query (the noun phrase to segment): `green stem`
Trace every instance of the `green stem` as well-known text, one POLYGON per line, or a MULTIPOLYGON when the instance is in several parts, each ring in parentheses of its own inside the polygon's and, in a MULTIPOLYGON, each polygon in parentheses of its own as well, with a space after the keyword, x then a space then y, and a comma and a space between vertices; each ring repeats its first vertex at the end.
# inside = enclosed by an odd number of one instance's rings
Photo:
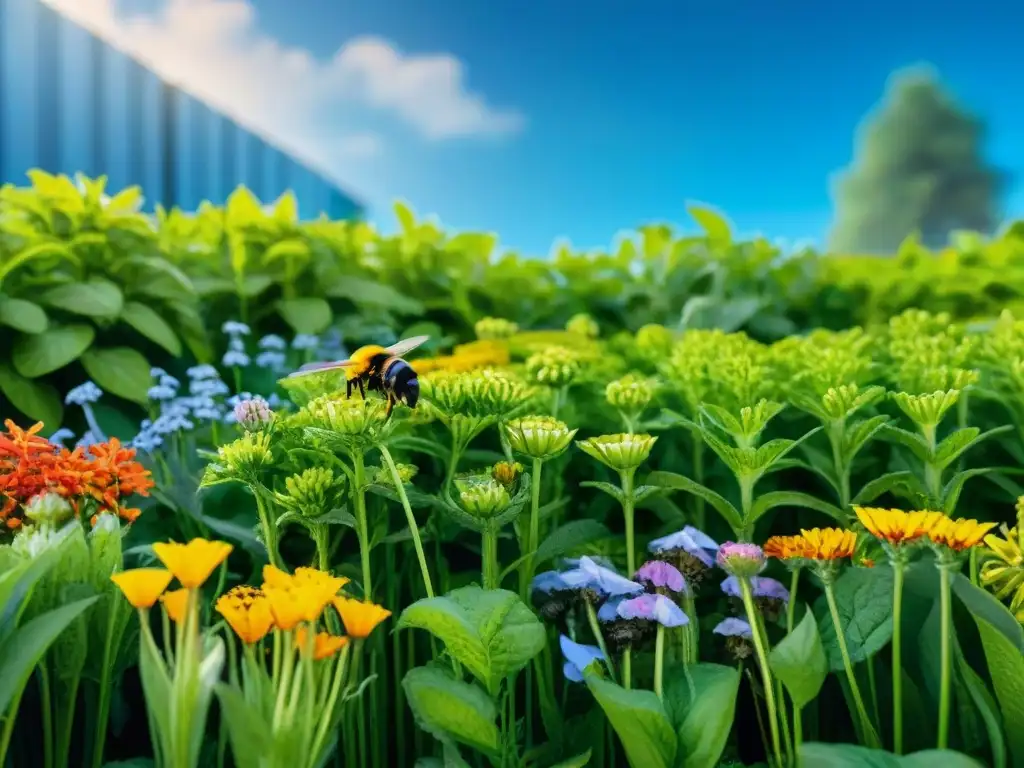
POLYGON ((800 754, 800 749, 802 742, 803 733, 802 722, 802 708, 793 706, 793 735, 794 745, 793 756, 795 768, 800 768, 801 761, 800 754))
POLYGON ((743 522, 743 527, 737 532, 741 541, 749 541, 753 538, 754 528, 753 523, 748 522, 750 519, 750 512, 753 502, 753 484, 747 479, 743 478, 739 478, 739 482, 741 499, 741 518, 743 522))
POLYGON ((631 663, 632 657, 632 647, 626 647, 623 652, 622 662, 623 682, 623 687, 628 690, 631 689, 631 671, 632 667, 631 663))
POLYGON ((315 544, 317 557, 318 569, 325 572, 329 572, 330 559, 329 536, 329 529, 327 525, 314 523, 309 526, 309 530, 315 544))
POLYGON ((659 622, 656 632, 654 668, 654 692, 660 699, 664 699, 663 692, 663 677, 664 655, 664 628, 659 622))
POLYGON ((609 674, 613 682, 615 681, 615 673, 612 659, 607 650, 603 635, 600 629, 593 605, 589 601, 585 601, 586 611, 589 625, 599 648, 604 656, 609 674))
MULTIPOLYGON (((698 434, 692 434, 692 455, 694 479, 698 484, 704 484, 704 445, 702 437, 698 434)), ((706 523, 706 510, 704 498, 697 497, 695 501, 695 522, 698 529, 704 530, 706 523)))
POLYGON ((4 722, 2 730, 0 733, 0 766, 7 765, 6 759, 19 711, 19 707, 26 687, 23 684, 12 698, 8 709, 4 716, 4 722))
POLYGON ((696 609, 694 597, 692 591, 683 597, 683 607, 689 621, 682 629, 682 635, 684 639, 685 649, 683 656, 684 662, 688 664, 696 664, 699 660, 699 620, 696 609))
POLYGON ((542 460, 535 458, 532 465, 531 488, 531 500, 528 539, 526 543, 527 551, 527 557, 524 574, 521 584, 521 595, 525 602, 529 596, 530 584, 534 576, 535 562, 535 553, 539 543, 540 509, 540 503, 542 460))
POLYGON ((950 715, 952 670, 951 665, 951 640, 952 626, 951 593, 950 584, 952 568, 950 564, 939 562, 940 586, 940 630, 941 634, 940 653, 940 681, 938 735, 937 749, 947 749, 948 739, 950 715))
POLYGON ((846 675, 854 702, 857 715, 861 723, 861 727, 870 748, 877 748, 881 746, 876 732, 869 719, 855 674, 842 627, 831 581, 824 579, 824 588, 846 675))
POLYGON ((623 497, 622 506, 625 523, 625 532, 627 552, 627 577, 632 579, 635 572, 635 549, 634 516, 633 481, 635 470, 627 470, 620 473, 623 497))
POLYGON ((396 465, 389 451, 385 445, 380 445, 379 449, 384 460, 387 465, 406 516, 419 564, 424 587, 429 598, 434 597, 434 591, 417 524, 403 484, 396 465))
POLYGON ((789 600, 787 606, 787 634, 792 633, 794 627, 795 621, 796 600, 799 584, 801 568, 797 567, 791 572, 791 579, 789 600))
POLYGON ((894 559, 892 565, 894 577, 893 588, 893 623, 892 646, 892 687, 893 709, 893 738, 895 755, 903 755, 903 716, 902 693, 902 625, 901 621, 905 564, 902 559, 894 559))
POLYGON ((45 659, 37 667, 39 686, 42 723, 43 755, 43 763, 45 768, 52 768, 53 762, 53 748, 54 742, 51 691, 48 668, 45 659))
POLYGON ((259 520, 269 561, 272 566, 279 568, 281 564, 278 551, 276 521, 271 519, 268 506, 264 497, 264 488, 255 484, 252 489, 255 496, 259 520))
POLYGON ((498 575, 497 544, 497 532, 489 524, 482 533, 482 580, 483 588, 489 590, 498 588, 497 579, 498 575))
POLYGON ((75 674, 73 678, 67 683, 61 702, 58 706, 57 717, 58 728, 55 761, 56 768, 68 768, 70 750, 78 692, 81 678, 79 674, 75 674))
MULTIPOLYGON (((352 458, 355 483, 352 490, 353 494, 360 549, 362 587, 364 600, 372 601, 373 597, 370 552, 370 544, 365 493, 365 464, 363 454, 354 451, 352 458)), ((358 665, 358 652, 355 656, 355 664, 358 665)), ((396 484, 401 488, 401 482, 397 479, 396 484)))
POLYGON ((739 583, 743 602, 748 621, 752 629, 752 636, 760 667, 771 736, 771 743, 776 765, 780 768, 784 765, 781 746, 778 715, 774 689, 767 657, 767 650, 761 633, 759 629, 759 616, 755 607, 749 579, 745 577, 739 577, 739 583))
POLYGON ((114 662, 123 629, 121 624, 121 632, 117 632, 122 610, 128 610, 115 594, 109 592, 106 597, 109 604, 108 617, 101 663, 94 737, 92 743, 92 751, 91 764, 92 768, 101 768, 104 762, 104 755, 111 702, 111 693, 114 662))

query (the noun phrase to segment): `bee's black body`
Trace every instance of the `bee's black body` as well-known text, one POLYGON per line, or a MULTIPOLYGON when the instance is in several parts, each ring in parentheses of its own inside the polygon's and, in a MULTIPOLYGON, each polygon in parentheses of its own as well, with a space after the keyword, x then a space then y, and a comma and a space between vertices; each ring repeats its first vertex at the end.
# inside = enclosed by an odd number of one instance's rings
POLYGON ((387 400, 387 414, 389 418, 396 401, 403 400, 411 409, 416 406, 419 396, 419 383, 415 371, 404 359, 384 352, 371 356, 365 371, 361 376, 349 380, 347 384, 347 396, 351 396, 353 387, 357 385, 365 398, 365 390, 382 392, 387 400))

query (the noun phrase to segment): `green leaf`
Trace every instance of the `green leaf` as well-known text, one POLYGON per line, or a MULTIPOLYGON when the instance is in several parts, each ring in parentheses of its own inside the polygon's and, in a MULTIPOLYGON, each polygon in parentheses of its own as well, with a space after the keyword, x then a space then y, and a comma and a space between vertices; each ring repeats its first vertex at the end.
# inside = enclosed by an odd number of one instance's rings
POLYGON ((282 318, 289 324, 296 333, 313 335, 321 333, 329 327, 333 317, 330 306, 325 299, 311 297, 306 298, 284 299, 277 302, 277 309, 282 318))
POLYGON ((57 390, 51 385, 23 377, 5 363, 0 363, 0 390, 15 408, 32 419, 43 422, 47 431, 52 432, 59 428, 63 415, 63 403, 57 390))
POLYGON ((535 554, 535 564, 539 565, 556 558, 572 553, 588 544, 609 538, 611 534, 608 528, 603 524, 593 519, 582 519, 569 522, 561 526, 545 537, 538 547, 535 554))
POLYGON ((889 423, 889 416, 880 415, 871 418, 865 419, 848 426, 843 439, 843 457, 846 464, 850 465, 860 450, 884 428, 889 423))
POLYGON ((980 716, 985 728, 985 735, 993 757, 993 768, 1007 768, 1006 746, 999 710, 995 701, 982 680, 968 664, 958 646, 955 658, 964 687, 980 716))
POLYGON ((816 768, 983 768, 982 764, 967 756, 951 750, 927 750, 900 757, 884 751, 848 744, 834 744, 807 742, 800 747, 801 764, 816 768))
POLYGON ((0 325, 5 325, 27 334, 36 334, 44 332, 47 328, 49 323, 46 313, 39 305, 23 299, 0 296, 0 325))
POLYGON ((952 583, 952 592, 976 618, 981 618, 1002 634, 1020 654, 1024 657, 1024 629, 1009 610, 995 597, 987 591, 975 585, 964 574, 955 574, 952 583))
POLYGON ((1014 765, 1024 765, 1024 654, 998 629, 980 616, 973 615, 977 625, 995 695, 1000 707, 1014 765))
POLYGON ((500 734, 495 723, 497 713, 494 703, 484 690, 475 685, 454 679, 440 669, 432 667, 417 667, 408 671, 402 682, 407 702, 413 713, 419 727, 428 732, 443 743, 461 743, 490 755, 499 752, 500 734))
POLYGON ((710 243, 720 247, 728 246, 732 242, 731 227, 727 220, 723 215, 712 208, 699 204, 691 204, 687 206, 688 213, 696 220, 710 243))
POLYGON ((792 491, 776 491, 760 495, 752 505, 749 523, 753 523, 772 508, 780 506, 801 507, 814 510, 825 514, 844 525, 849 524, 849 515, 845 514, 839 507, 805 493, 792 491))
POLYGON ((327 297, 347 299, 359 306, 372 305, 406 315, 421 315, 424 311, 424 306, 420 301, 406 296, 397 290, 386 284, 355 276, 344 276, 324 290, 327 297))
POLYGON ((271 736, 272 726, 261 713, 261 708, 250 703, 239 689, 225 684, 217 684, 215 690, 227 727, 234 762, 240 768, 259 768, 274 751, 274 741, 271 736))
POLYGON ((931 458, 929 446, 921 435, 888 424, 879 429, 879 436, 888 441, 897 443, 906 447, 922 462, 929 462, 931 458))
POLYGON ((954 462, 966 451, 980 443, 996 435, 1004 433, 1012 429, 1011 425, 1003 425, 989 430, 983 433, 977 427, 969 427, 957 430, 946 437, 936 449, 935 462, 940 468, 945 468, 954 462))
POLYGON ((18 337, 14 344, 12 355, 13 364, 18 373, 27 378, 37 378, 58 370, 78 359, 93 343, 95 336, 95 330, 90 325, 75 324, 66 326, 51 327, 42 333, 18 337))
POLYGON ((308 244, 303 240, 296 238, 291 238, 278 241, 269 246, 263 254, 263 264, 270 264, 279 259, 287 259, 295 257, 304 260, 310 256, 310 250, 308 244))
POLYGON ((868 504, 886 493, 892 493, 902 498, 907 498, 917 495, 924 495, 924 490, 912 472, 908 471, 897 471, 882 475, 866 483, 854 497, 853 504, 858 505, 864 505, 868 504))
POLYGON ((740 679, 739 672, 734 668, 716 664, 700 663, 686 669, 678 668, 669 676, 665 691, 665 702, 678 737, 678 765, 682 768, 713 768, 717 765, 731 733, 740 679))
POLYGON ((485 590, 474 585, 451 591, 447 596, 422 599, 405 608, 395 629, 414 627, 428 630, 445 644, 449 652, 495 695, 502 679, 521 669, 542 650, 546 642, 546 631, 534 614, 515 593, 505 590, 485 590))
POLYGON ((677 748, 676 735, 659 698, 653 692, 642 690, 628 690, 602 678, 592 672, 586 675, 584 680, 619 737, 631 768, 671 768, 675 764, 677 748))
POLYGON ((121 316, 122 320, 143 336, 160 346, 175 357, 180 357, 182 353, 182 347, 181 342, 171 325, 158 313, 148 305, 137 302, 130 301, 125 304, 121 316))
POLYGON ((0 712, 7 712, 14 698, 22 689, 33 671, 51 645, 65 628, 97 600, 97 595, 59 607, 35 617, 16 629, 10 636, 5 637, 3 658, 0 662, 0 712))
POLYGON ((116 317, 122 312, 124 301, 123 294, 117 285, 106 280, 94 279, 84 282, 60 284, 44 291, 38 296, 39 302, 64 311, 89 317, 106 318, 116 317))
POLYGON ((274 280, 270 275, 262 274, 248 274, 242 279, 241 284, 236 289, 244 298, 255 298, 267 290, 274 284, 274 280))
POLYGON ((958 502, 964 486, 969 479, 987 474, 995 470, 992 468, 976 468, 958 472, 948 481, 942 490, 942 510, 948 515, 952 515, 958 502))
POLYGON ((551 768, 582 768, 588 765, 592 755, 592 749, 587 749, 585 752, 551 766, 551 768))
POLYGON ((786 688, 797 708, 804 708, 817 697, 827 677, 829 670, 828 662, 813 611, 807 610, 798 625, 780 642, 769 653, 769 666, 786 688))
POLYGON ((646 479, 647 484, 675 490, 682 490, 697 496, 703 499, 718 511, 734 530, 739 530, 743 528, 743 521, 738 510, 726 499, 710 489, 680 474, 669 472, 657 471, 651 473, 646 479))
POLYGON ((82 356, 82 363, 90 378, 104 391, 140 404, 146 404, 148 400, 147 393, 152 384, 151 369, 150 364, 142 354, 135 350, 127 347, 117 347, 104 349, 92 348, 82 356))
MULTIPOLYGON (((859 663, 874 655, 888 643, 892 635, 892 614, 893 574, 889 567, 880 565, 873 568, 849 568, 835 581, 834 590, 840 626, 844 633, 848 650, 853 663, 859 663)), ((816 603, 815 612, 819 617, 819 629, 821 640, 827 654, 831 671, 839 672, 845 668, 826 598, 822 595, 816 603)))

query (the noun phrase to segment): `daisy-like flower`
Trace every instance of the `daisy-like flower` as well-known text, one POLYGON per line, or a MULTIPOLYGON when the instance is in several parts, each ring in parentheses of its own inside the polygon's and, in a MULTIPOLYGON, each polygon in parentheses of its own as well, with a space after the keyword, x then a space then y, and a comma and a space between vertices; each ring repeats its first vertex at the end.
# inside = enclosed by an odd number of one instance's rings
POLYGON ((772 536, 765 542, 764 549, 766 557, 782 560, 789 564, 799 565, 808 558, 807 551, 807 544, 802 536, 797 535, 793 536, 772 536))
POLYGON ((560 645, 565 661, 563 667, 565 678, 573 682, 583 682, 585 672, 593 663, 606 660, 603 653, 598 647, 580 644, 575 642, 565 635, 560 635, 560 645))
POLYGON ((989 552, 980 572, 981 581, 987 587, 992 590, 996 597, 1002 600, 1010 598, 1009 609, 1014 613, 1018 620, 1024 623, 1024 550, 1021 533, 1022 527, 1019 523, 1016 528, 1010 528, 1004 524, 1000 529, 1001 537, 993 534, 987 535, 984 540, 989 552))
POLYGON ((918 541, 927 533, 926 526, 929 516, 928 511, 917 511, 907 512, 896 509, 853 507, 858 519, 867 531, 881 542, 891 547, 897 547, 918 541))
POLYGON ((752 543, 725 542, 719 547, 716 557, 717 564, 729 574, 743 578, 752 578, 761 572, 765 565, 765 555, 762 548, 752 543))
POLYGON ((577 598, 577 592, 562 579, 561 574, 555 571, 547 571, 536 575, 531 582, 531 590, 534 603, 540 616, 548 621, 559 621, 569 610, 577 598))
POLYGON ((565 423, 549 416, 531 416, 513 420, 505 425, 506 436, 513 451, 533 459, 547 460, 556 457, 567 449, 577 431, 568 427, 565 423))
POLYGON ((637 597, 622 600, 618 605, 617 612, 621 618, 629 620, 637 619, 655 622, 662 626, 671 628, 685 625, 690 621, 680 607, 669 598, 660 594, 644 594, 637 597))
POLYGON ((695 527, 687 525, 681 530, 650 542, 648 546, 649 551, 666 561, 672 563, 684 576, 689 584, 696 586, 703 580, 708 571, 714 564, 719 547, 717 543, 695 527))
POLYGON ((941 513, 931 512, 927 520, 927 535, 933 544, 937 546, 958 554, 978 545, 984 540, 986 535, 996 527, 996 523, 983 523, 973 519, 951 518, 941 513))
POLYGON ((560 574, 563 582, 573 589, 585 592, 594 592, 596 597, 630 595, 643 592, 643 586, 616 573, 609 568, 600 565, 591 558, 585 556, 580 558, 578 567, 560 574))
POLYGON ((160 601, 169 618, 175 623, 180 623, 184 620, 188 603, 189 590, 182 588, 166 592, 160 597, 160 601))
POLYGON ((665 561, 652 560, 642 565, 635 574, 635 580, 646 585, 655 590, 664 590, 677 593, 688 593, 688 588, 686 582, 681 572, 673 565, 665 561))
POLYGON ((634 470, 646 461, 657 438, 646 434, 623 434, 606 435, 590 438, 577 442, 577 446, 587 454, 610 468, 621 472, 634 470))
POLYGON ((354 639, 365 639, 377 626, 391 615, 390 611, 379 605, 366 601, 360 601, 353 599, 339 596, 334 598, 333 603, 342 621, 348 636, 354 639))
POLYGON ((274 620, 269 601, 261 589, 243 585, 234 588, 218 599, 215 608, 241 640, 248 645, 254 644, 267 635, 274 624, 274 620))

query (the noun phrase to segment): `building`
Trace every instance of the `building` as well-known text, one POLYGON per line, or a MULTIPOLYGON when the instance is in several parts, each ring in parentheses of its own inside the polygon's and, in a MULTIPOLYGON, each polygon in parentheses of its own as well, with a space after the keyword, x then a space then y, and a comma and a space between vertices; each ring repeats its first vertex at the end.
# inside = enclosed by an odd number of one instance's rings
POLYGON ((27 184, 26 172, 33 168, 71 175, 80 172, 90 177, 107 175, 109 193, 134 185, 141 186, 150 212, 157 204, 192 211, 205 199, 220 205, 239 184, 244 184, 261 200, 268 203, 290 188, 296 195, 302 219, 316 218, 323 212, 333 219, 359 217, 363 207, 329 180, 235 122, 156 76, 152 71, 39 0, 0 0, 0 183, 27 184))

